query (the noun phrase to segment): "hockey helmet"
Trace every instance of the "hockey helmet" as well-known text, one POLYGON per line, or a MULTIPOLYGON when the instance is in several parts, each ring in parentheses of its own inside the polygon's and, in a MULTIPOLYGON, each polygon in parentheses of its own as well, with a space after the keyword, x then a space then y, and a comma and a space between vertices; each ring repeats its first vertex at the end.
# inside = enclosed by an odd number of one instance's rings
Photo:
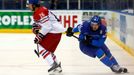
POLYGON ((27 0, 27 4, 39 4, 39 0, 27 0))
POLYGON ((101 18, 98 16, 96 15, 91 18, 91 23, 92 25, 96 24, 100 25, 101 23, 101 18))

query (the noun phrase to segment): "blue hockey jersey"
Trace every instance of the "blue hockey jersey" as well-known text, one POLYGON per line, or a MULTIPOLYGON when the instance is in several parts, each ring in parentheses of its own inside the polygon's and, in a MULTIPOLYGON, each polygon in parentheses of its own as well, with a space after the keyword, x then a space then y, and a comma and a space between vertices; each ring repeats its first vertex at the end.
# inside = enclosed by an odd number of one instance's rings
POLYGON ((79 39, 79 40, 81 43, 83 39, 84 41, 85 36, 88 35, 92 36, 92 38, 90 42, 89 41, 90 45, 97 47, 102 47, 100 46, 104 45, 104 43, 106 39, 107 35, 106 37, 107 30, 105 26, 104 25, 100 25, 97 31, 94 31, 92 30, 90 24, 91 26, 91 22, 86 21, 84 22, 83 23, 78 25, 77 27, 73 28, 73 32, 80 32, 79 39))

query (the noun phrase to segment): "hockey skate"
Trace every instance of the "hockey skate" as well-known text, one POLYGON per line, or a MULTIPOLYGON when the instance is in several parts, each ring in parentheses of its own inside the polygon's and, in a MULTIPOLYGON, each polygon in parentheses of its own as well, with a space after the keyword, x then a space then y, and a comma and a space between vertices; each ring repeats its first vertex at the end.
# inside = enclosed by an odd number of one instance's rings
POLYGON ((60 74, 62 72, 61 63, 60 61, 59 65, 57 62, 54 62, 52 67, 48 70, 49 75, 53 75, 60 74))
POLYGON ((123 73, 128 73, 128 72, 127 68, 121 67, 123 73))
POLYGON ((127 68, 120 67, 119 65, 113 65, 115 66, 111 67, 111 70, 116 73, 123 73, 121 72, 126 73, 128 72, 127 69, 127 68))

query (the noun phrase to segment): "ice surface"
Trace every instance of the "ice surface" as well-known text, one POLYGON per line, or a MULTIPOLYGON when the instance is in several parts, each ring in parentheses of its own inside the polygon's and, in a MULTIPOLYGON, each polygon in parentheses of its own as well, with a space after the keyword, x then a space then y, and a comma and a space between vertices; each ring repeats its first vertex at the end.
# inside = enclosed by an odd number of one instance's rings
MULTIPOLYGON (((35 55, 33 50, 37 47, 36 46, 33 42, 34 36, 33 34, 0 34, 0 75, 48 75, 47 71, 48 69, 49 68, 47 63, 40 58, 39 58, 35 55)), ((111 70, 107 67, 102 64, 97 58, 95 59, 89 57, 83 54, 79 49, 79 45, 77 39, 76 39, 72 37, 67 37, 64 35, 63 34, 62 39, 56 51, 57 58, 62 62, 63 71, 63 75, 116 75, 115 73, 111 72, 111 70)), ((121 66, 127 67, 129 72, 130 73, 124 74, 119 74, 122 75, 134 75, 134 57, 131 56, 127 53, 121 48, 112 41, 109 39, 107 39, 106 44, 108 44, 109 48, 110 48, 112 53, 117 59, 121 66)))

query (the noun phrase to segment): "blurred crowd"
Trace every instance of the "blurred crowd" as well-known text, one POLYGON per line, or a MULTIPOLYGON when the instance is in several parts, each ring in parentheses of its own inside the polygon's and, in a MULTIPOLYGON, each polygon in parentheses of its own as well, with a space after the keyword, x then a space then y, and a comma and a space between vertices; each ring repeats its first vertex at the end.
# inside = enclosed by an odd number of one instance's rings
MULTIPOLYGON (((130 9, 134 10, 134 0, 41 0, 41 4, 45 6, 50 9, 58 9, 58 10, 62 9, 66 9, 70 10, 68 9, 75 10, 73 9, 77 10, 79 9, 86 10, 119 10, 130 9)), ((0 0, 0 8, 1 10, 10 9, 25 9, 23 10, 27 9, 26 6, 26 0, 0 0)))

